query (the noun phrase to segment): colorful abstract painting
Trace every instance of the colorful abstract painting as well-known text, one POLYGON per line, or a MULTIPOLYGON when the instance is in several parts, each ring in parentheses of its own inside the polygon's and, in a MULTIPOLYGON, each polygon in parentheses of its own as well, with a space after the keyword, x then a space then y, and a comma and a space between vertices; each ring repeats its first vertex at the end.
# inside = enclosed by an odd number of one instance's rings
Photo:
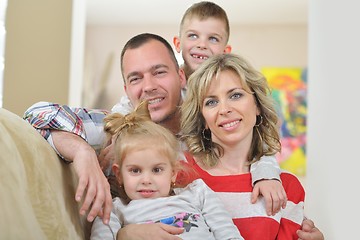
POLYGON ((276 68, 270 67, 268 68, 263 68, 261 72, 265 75, 272 90, 272 94, 277 104, 277 108, 280 120, 280 127, 282 150, 277 157, 281 168, 288 170, 298 176, 305 176, 306 170, 306 127, 307 105, 307 88, 306 69, 302 68, 276 68))

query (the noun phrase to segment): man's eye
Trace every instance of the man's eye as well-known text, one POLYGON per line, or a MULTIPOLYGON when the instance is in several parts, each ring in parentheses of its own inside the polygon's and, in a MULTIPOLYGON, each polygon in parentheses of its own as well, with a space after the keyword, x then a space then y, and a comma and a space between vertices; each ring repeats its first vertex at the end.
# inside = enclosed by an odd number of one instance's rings
POLYGON ((133 84, 140 80, 140 77, 133 77, 129 79, 128 78, 128 82, 132 84, 133 84))
POLYGON ((160 75, 161 76, 167 73, 167 71, 163 70, 159 70, 155 72, 155 75, 160 75))

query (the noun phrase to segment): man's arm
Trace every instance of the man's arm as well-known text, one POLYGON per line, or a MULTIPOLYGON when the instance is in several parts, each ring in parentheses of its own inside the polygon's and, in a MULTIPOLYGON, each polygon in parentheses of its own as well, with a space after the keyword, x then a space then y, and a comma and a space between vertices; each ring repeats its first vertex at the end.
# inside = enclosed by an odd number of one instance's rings
POLYGON ((66 159, 72 160, 76 172, 79 178, 79 181, 75 196, 76 201, 80 202, 83 198, 83 203, 80 209, 80 214, 84 215, 89 209, 87 220, 92 222, 97 215, 102 217, 105 224, 108 223, 112 206, 112 201, 109 184, 98 163, 97 156, 93 148, 85 141, 80 137, 72 133, 55 130, 51 130, 53 141, 56 148, 62 155, 66 159), (83 197, 86 192, 85 198, 83 197))
POLYGON ((297 231, 297 234, 299 238, 299 240, 324 240, 324 236, 322 232, 317 228, 312 220, 308 219, 304 219, 302 223, 302 229, 297 231))
POLYGON ((55 103, 43 102, 37 102, 25 111, 23 118, 27 121, 50 143, 55 150, 59 153, 54 146, 51 135, 51 129, 60 130, 73 133, 79 136, 91 145, 94 149, 98 149, 103 143, 105 139, 105 135, 103 129, 103 118, 110 112, 106 110, 100 110, 81 108, 72 108, 66 105, 60 105, 55 103))
POLYGON ((85 190, 87 190, 80 212, 83 214, 91 207, 88 217, 91 222, 98 213, 101 217, 104 214, 103 218, 104 222, 109 219, 111 204, 111 197, 108 183, 100 168, 94 148, 102 146, 105 136, 103 129, 103 119, 108 111, 100 110, 90 110, 83 108, 71 108, 65 105, 43 102, 39 102, 30 107, 24 114, 24 119, 28 121, 33 127, 39 131, 42 135, 51 145, 61 158, 74 163, 77 174, 79 178, 79 182, 76 193, 76 200, 80 201, 83 197, 85 190), (104 209, 101 208, 104 203, 104 209))

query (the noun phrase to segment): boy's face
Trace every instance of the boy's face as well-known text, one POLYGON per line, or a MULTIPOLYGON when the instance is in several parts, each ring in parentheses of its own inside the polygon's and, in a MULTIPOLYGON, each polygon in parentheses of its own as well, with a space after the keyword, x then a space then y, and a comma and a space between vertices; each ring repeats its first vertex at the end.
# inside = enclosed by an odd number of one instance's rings
POLYGON ((120 168, 114 164, 113 169, 120 182, 121 182, 128 197, 132 200, 150 198, 156 198, 169 196, 171 185, 176 179, 176 173, 174 172, 169 159, 157 150, 149 147, 128 152, 123 160, 120 168))
POLYGON ((197 17, 185 20, 183 26, 181 30, 180 37, 174 37, 174 44, 177 52, 181 52, 184 60, 184 64, 194 72, 205 60, 214 55, 231 52, 231 47, 227 43, 228 34, 226 31, 226 27, 224 22, 218 19, 214 18, 210 18, 203 20, 199 20, 197 17))
POLYGON ((123 74, 125 82, 125 89, 126 93, 135 108, 141 101, 146 100, 150 101, 148 107, 150 112, 151 118, 154 122, 163 124, 165 127, 168 122, 172 122, 172 118, 177 117, 178 113, 178 108, 182 102, 181 97, 181 89, 185 87, 186 81, 183 71, 179 71, 176 69, 176 65, 172 59, 166 47, 160 42, 152 39, 151 41, 135 49, 128 49, 125 53, 123 59, 123 74))

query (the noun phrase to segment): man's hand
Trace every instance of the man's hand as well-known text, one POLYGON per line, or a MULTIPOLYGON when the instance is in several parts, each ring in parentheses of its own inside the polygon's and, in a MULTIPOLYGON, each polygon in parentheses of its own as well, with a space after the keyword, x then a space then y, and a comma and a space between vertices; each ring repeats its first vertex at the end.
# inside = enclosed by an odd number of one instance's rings
POLYGON ((117 240, 181 240, 181 238, 175 235, 181 234, 184 230, 183 228, 179 228, 174 226, 167 225, 162 223, 155 223, 151 224, 130 224, 123 228, 119 230, 117 236, 117 240))
POLYGON ((81 149, 76 154, 73 160, 74 167, 77 174, 79 178, 79 181, 75 196, 76 201, 80 202, 84 198, 83 203, 80 209, 80 214, 83 215, 89 210, 90 210, 88 214, 87 219, 91 223, 97 215, 102 217, 104 224, 107 224, 109 222, 110 214, 112 207, 112 200, 110 192, 110 186, 107 180, 100 167, 95 151, 92 149, 85 150, 81 149))
POLYGON ((299 240, 324 240, 324 236, 320 230, 316 227, 315 226, 313 221, 309 219, 304 219, 302 223, 302 229, 297 231, 297 234, 299 238, 299 240))
POLYGON ((285 191, 281 183, 277 180, 261 180, 256 182, 251 195, 251 203, 256 203, 257 199, 260 194, 264 197, 266 205, 266 211, 269 216, 274 215, 278 212, 279 212, 281 207, 285 209, 287 201, 287 196, 285 191))
POLYGON ((62 156, 68 160, 73 161, 73 165, 78 177, 79 181, 75 196, 75 200, 79 202, 83 199, 83 203, 80 209, 80 214, 84 215, 88 211, 87 221, 93 221, 97 215, 102 217, 104 224, 108 223, 110 218, 110 214, 112 207, 112 199, 109 184, 99 165, 96 153, 92 147, 84 140, 80 137, 72 133, 62 131, 52 130, 51 133, 54 144, 57 150, 62 156))

